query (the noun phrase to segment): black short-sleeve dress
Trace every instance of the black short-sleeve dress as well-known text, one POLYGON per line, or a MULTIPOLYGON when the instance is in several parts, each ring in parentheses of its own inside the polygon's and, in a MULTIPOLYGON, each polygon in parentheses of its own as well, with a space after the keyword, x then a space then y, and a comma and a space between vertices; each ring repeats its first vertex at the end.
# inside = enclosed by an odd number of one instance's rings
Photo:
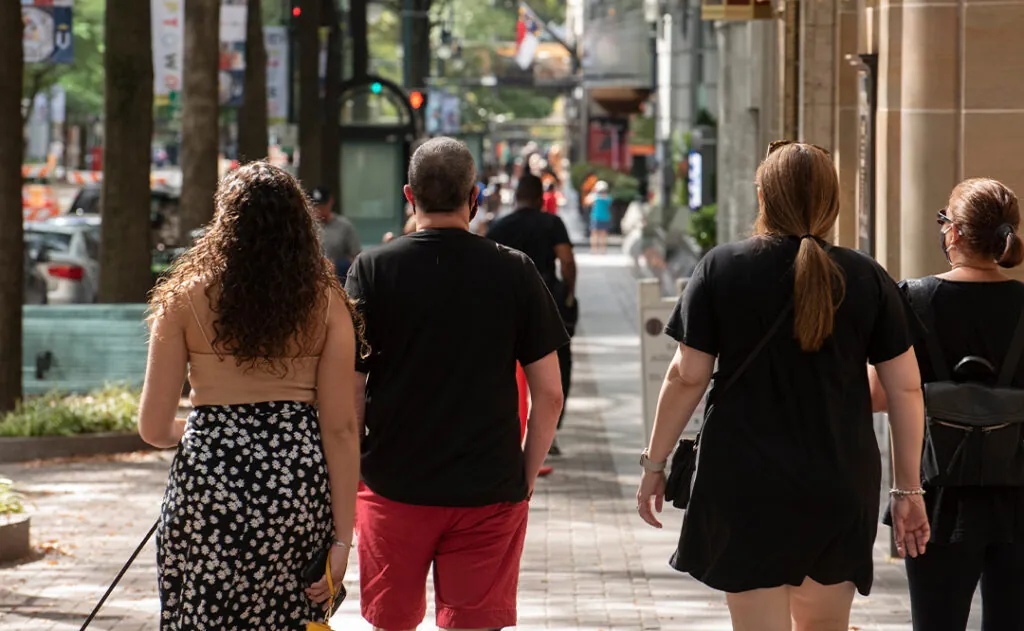
MULTIPOLYGON (((852 581, 863 595, 869 593, 873 576, 872 555, 879 515, 881 461, 874 432, 866 365, 891 360, 911 348, 905 299, 891 278, 873 259, 853 250, 830 246, 830 255, 845 274, 845 294, 836 314, 834 332, 818 352, 802 352, 793 334, 792 314, 725 395, 717 398, 712 387, 690 501, 677 550, 669 563, 677 570, 689 573, 712 588, 732 593, 802 583, 806 576, 824 585, 852 581)), ((767 332, 793 295, 793 264, 800 242, 794 237, 757 237, 713 249, 697 266, 665 329, 668 334, 685 345, 719 357, 715 383, 724 383, 767 332)))

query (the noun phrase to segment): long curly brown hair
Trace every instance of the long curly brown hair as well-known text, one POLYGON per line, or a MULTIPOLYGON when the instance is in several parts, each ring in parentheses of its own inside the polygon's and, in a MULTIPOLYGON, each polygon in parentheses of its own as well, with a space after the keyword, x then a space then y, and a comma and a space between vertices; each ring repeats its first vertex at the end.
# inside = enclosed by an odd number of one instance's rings
POLYGON ((180 305, 196 282, 205 283, 205 292, 215 317, 213 346, 233 356, 238 364, 279 372, 286 357, 310 354, 331 290, 344 297, 358 335, 360 348, 364 347, 362 320, 338 281, 334 267, 323 254, 309 201, 295 178, 286 171, 261 161, 242 166, 222 180, 215 197, 217 214, 203 236, 177 260, 171 270, 156 286, 150 296, 151 317, 157 317, 180 305))

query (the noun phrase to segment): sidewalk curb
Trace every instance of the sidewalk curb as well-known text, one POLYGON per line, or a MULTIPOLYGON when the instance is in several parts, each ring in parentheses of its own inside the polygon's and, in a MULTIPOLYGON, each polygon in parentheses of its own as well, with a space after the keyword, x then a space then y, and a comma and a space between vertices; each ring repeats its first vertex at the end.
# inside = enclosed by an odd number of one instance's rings
POLYGON ((74 436, 60 436, 13 438, 0 438, 0 463, 24 462, 33 460, 124 453, 153 450, 154 448, 143 441, 137 433, 116 433, 112 432, 74 436))

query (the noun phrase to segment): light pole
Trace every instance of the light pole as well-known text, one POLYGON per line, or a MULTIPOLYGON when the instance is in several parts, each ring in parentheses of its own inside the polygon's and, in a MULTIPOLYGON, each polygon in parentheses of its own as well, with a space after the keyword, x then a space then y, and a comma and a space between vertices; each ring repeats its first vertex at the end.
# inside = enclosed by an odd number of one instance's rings
POLYGON ((652 109, 651 115, 654 121, 655 162, 657 169, 648 169, 649 177, 649 191, 656 182, 660 182, 660 178, 654 175, 661 173, 661 166, 665 158, 662 154, 661 127, 659 118, 660 110, 658 101, 660 96, 658 55, 659 57, 658 32, 658 25, 661 15, 660 0, 644 0, 644 17, 649 29, 649 52, 651 59, 651 83, 653 98, 648 99, 652 109))

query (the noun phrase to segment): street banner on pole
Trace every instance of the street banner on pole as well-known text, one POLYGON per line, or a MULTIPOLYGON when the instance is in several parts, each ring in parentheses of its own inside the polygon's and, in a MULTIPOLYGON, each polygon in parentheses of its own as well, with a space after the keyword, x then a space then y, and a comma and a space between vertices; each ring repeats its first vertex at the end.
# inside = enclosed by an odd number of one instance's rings
POLYGON ((182 77, 184 50, 184 8, 185 0, 151 0, 151 10, 155 100, 157 105, 166 105, 172 102, 177 102, 182 85, 182 77))
POLYGON ((524 4, 520 4, 517 28, 517 44, 516 61, 521 69, 526 70, 532 65, 540 41, 541 27, 539 19, 529 7, 524 4))
POLYGON ((74 62, 72 26, 73 0, 21 0, 22 16, 24 25, 23 38, 24 62, 29 63, 69 64, 74 62))
POLYGON ((269 124, 274 125, 287 123, 289 108, 289 43, 287 27, 279 26, 265 27, 264 32, 267 56, 267 91, 269 124))

